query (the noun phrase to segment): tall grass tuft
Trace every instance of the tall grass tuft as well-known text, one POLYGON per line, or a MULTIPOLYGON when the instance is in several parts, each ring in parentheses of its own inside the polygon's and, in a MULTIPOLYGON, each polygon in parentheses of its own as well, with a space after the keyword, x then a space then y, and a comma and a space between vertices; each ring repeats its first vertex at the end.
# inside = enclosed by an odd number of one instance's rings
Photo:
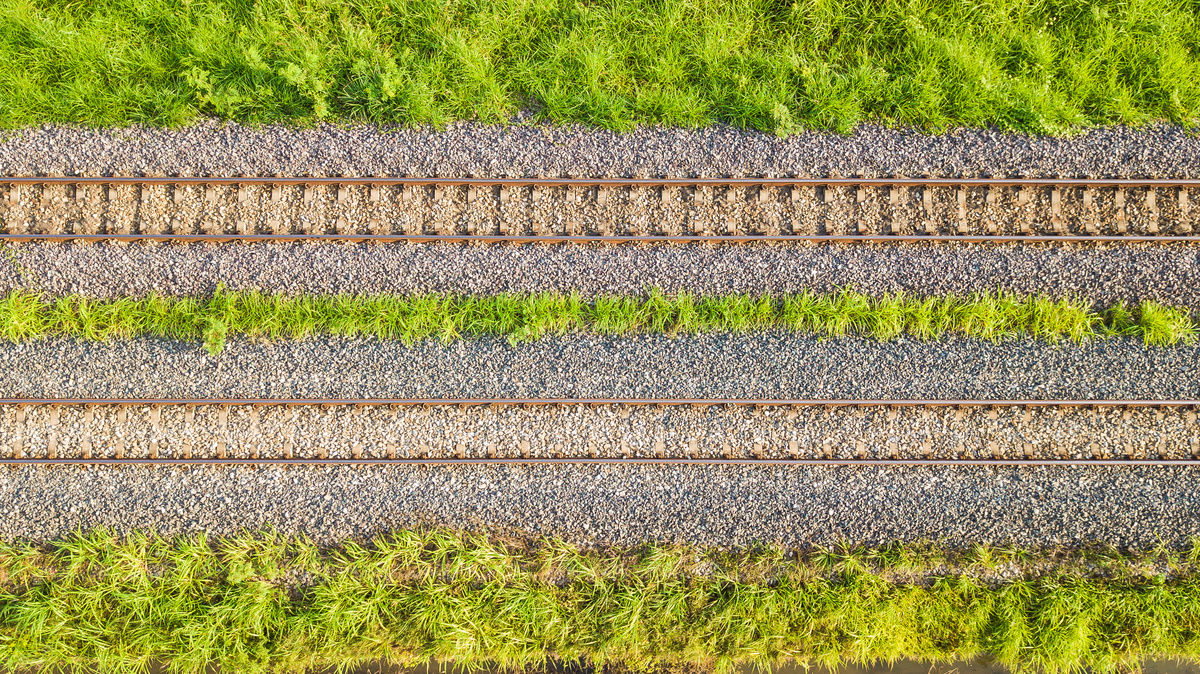
POLYGON ((75 296, 46 300, 25 291, 15 291, 0 299, 0 338, 20 342, 46 336, 68 336, 93 341, 148 336, 200 340, 211 353, 220 353, 229 337, 240 335, 253 339, 301 339, 321 335, 399 339, 409 346, 427 338, 448 341, 483 336, 501 336, 513 343, 584 331, 605 335, 641 333, 676 335, 709 332, 739 333, 777 329, 836 338, 858 336, 887 341, 905 335, 924 340, 944 338, 947 334, 992 341, 1023 337, 1050 342, 1120 336, 1140 336, 1148 347, 1196 342, 1197 326, 1188 310, 1145 301, 1133 313, 1122 303, 1099 312, 1088 301, 996 293, 920 298, 901 293, 873 296, 847 288, 831 294, 802 293, 780 297, 739 295, 699 297, 686 293, 670 296, 652 288, 643 296, 602 296, 586 302, 578 293, 503 294, 494 296, 423 295, 410 297, 389 295, 288 296, 230 292, 222 287, 210 298, 177 298, 152 295, 138 299, 96 300, 75 296))
POLYGON ((1197 334, 1197 327, 1188 312, 1180 308, 1166 306, 1150 301, 1143 301, 1139 306, 1139 326, 1141 335, 1147 345, 1161 346, 1174 344, 1182 341, 1189 343, 1195 342, 1197 334))
POLYGON ((17 342, 37 338, 49 332, 51 327, 47 325, 48 313, 38 295, 27 291, 12 291, 0 301, 0 337, 8 341, 17 342))

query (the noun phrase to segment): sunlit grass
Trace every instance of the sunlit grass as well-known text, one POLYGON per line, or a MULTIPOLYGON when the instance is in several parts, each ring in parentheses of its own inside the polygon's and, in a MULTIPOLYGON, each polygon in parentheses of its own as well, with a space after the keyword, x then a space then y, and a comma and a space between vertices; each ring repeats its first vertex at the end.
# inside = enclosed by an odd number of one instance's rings
POLYGON ((273 534, 165 539, 139 533, 122 538, 101 531, 62 539, 46 547, 0 542, 0 660, 8 669, 65 667, 136 673, 156 660, 181 673, 202 672, 208 665, 239 672, 311 671, 379 659, 412 664, 433 658, 463 666, 491 663, 525 670, 553 659, 620 664, 635 670, 686 666, 727 672, 737 665, 768 665, 786 660, 836 665, 908 658, 940 660, 988 654, 1015 670, 1109 672, 1148 656, 1198 659, 1195 625, 1200 611, 1197 547, 1124 552, 1106 548, 1028 550, 983 546, 958 550, 923 544, 790 551, 768 546, 733 551, 672 545, 581 549, 557 539, 529 537, 524 544, 447 530, 400 530, 372 541, 327 548, 273 534))
POLYGON ((1087 125, 1163 120, 1195 125, 1200 109, 1200 15, 1193 1, 953 0, 801 0, 785 4, 768 0, 206 0, 94 0, 87 2, 0 1, 0 128, 46 123, 179 125, 210 115, 252 123, 340 120, 438 125, 461 119, 502 122, 529 105, 552 122, 576 122, 623 130, 642 124, 698 126, 721 122, 785 135, 806 128, 847 130, 867 120, 936 128, 964 125, 1060 134, 1087 125))
POLYGON ((1122 303, 1100 311, 1084 300, 994 293, 922 298, 900 294, 871 295, 846 289, 832 294, 695 296, 684 292, 670 297, 654 289, 644 296, 603 296, 586 302, 577 294, 544 293, 528 295, 463 296, 443 295, 286 296, 219 291, 209 298, 156 296, 99 301, 75 296, 45 301, 30 292, 16 291, 0 299, 0 339, 17 342, 52 336, 69 336, 93 341, 146 336, 202 341, 215 355, 234 334, 260 339, 302 339, 320 335, 367 336, 413 344, 426 338, 447 341, 491 335, 505 337, 512 343, 577 332, 616 335, 642 333, 676 335, 712 332, 735 333, 779 329, 834 338, 855 336, 887 341, 905 335, 926 341, 953 335, 991 341, 1023 337, 1050 342, 1119 336, 1138 336, 1150 347, 1195 342, 1198 328, 1189 310, 1145 301, 1133 312, 1122 303))

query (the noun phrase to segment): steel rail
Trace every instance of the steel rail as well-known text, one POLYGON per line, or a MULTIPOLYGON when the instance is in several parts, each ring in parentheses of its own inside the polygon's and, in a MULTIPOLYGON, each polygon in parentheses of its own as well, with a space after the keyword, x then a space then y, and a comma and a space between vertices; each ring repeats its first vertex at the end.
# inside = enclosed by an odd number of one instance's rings
POLYGON ((442 406, 541 405, 719 406, 780 406, 812 407, 829 406, 864 407, 872 406, 979 407, 1181 407, 1200 406, 1200 399, 1145 400, 1095 399, 1060 400, 1034 399, 963 400, 959 399, 771 399, 683 398, 387 398, 328 399, 324 398, 81 398, 0 398, 0 405, 249 405, 276 406, 280 405, 369 406, 442 406))
POLYGON ((1167 187, 1200 187, 1200 179, 1139 178, 913 178, 839 177, 698 178, 549 178, 389 177, 273 177, 257 176, 187 177, 79 176, 15 176, 0 178, 0 184, 22 185, 43 184, 88 185, 363 185, 393 186, 397 185, 496 186, 590 186, 623 187, 725 186, 738 187, 767 186, 868 186, 873 187, 896 186, 982 186, 1135 187, 1144 186, 1167 187))
POLYGON ((216 458, 194 459, 173 458, 161 459, 142 458, 122 459, 100 458, 0 458, 0 466, 43 465, 91 465, 114 466, 130 465, 195 466, 390 466, 555 465, 658 465, 681 466, 759 466, 777 467, 800 466, 888 466, 1033 467, 1056 466, 1123 466, 1200 467, 1200 459, 895 459, 842 459, 836 458, 788 459, 763 459, 615 457, 605 458, 578 457, 542 458, 410 458, 406 459, 370 458, 352 459, 216 458))
POLYGON ((16 242, 31 241, 152 241, 186 243, 195 242, 287 242, 310 241, 362 242, 531 243, 631 243, 639 242, 672 243, 706 242, 715 243, 783 242, 912 242, 1049 243, 1106 242, 1141 243, 1200 242, 1200 234, 1122 235, 901 235, 876 234, 854 235, 689 235, 681 236, 631 235, 627 236, 445 235, 285 234, 223 234, 0 234, 0 241, 16 242))

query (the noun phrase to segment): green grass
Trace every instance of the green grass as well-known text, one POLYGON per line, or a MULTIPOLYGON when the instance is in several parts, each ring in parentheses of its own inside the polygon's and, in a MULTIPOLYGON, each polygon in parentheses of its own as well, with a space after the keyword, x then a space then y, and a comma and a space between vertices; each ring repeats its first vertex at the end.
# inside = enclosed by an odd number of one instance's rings
POLYGON ((906 335, 925 341, 951 335, 994 341, 1022 336, 1052 342, 1114 336, 1138 336, 1150 347, 1195 342, 1199 329, 1188 310, 1145 301, 1132 311, 1122 303, 1101 311, 1085 301, 999 293, 921 298, 901 294, 872 296, 847 289, 833 294, 804 293, 779 297, 738 295, 702 298, 685 293, 669 297, 654 289, 644 297, 622 296, 599 297, 589 304, 579 296, 553 293, 472 297, 446 295, 288 296, 220 291, 208 298, 150 296, 99 301, 76 296, 48 300, 28 291, 13 291, 0 300, 0 339, 17 342, 52 336, 68 336, 90 340, 150 336, 203 341, 211 353, 219 353, 230 336, 241 335, 258 339, 301 339, 317 335, 362 336, 401 340, 410 345, 425 339, 453 340, 488 335, 504 336, 512 343, 582 331, 606 335, 641 333, 680 334, 781 329, 830 337, 857 335, 886 340, 906 335))
POLYGON ((1196 0, 793 0, 56 0, 0 0, 0 128, 46 123, 181 125, 207 115, 252 123, 310 123, 321 120, 440 125, 456 120, 504 121, 524 107, 555 123, 579 122, 620 130, 648 124, 703 126, 717 121, 784 134, 807 128, 847 130, 867 120, 939 129, 959 125, 1058 133, 1090 125, 1165 120, 1193 126, 1200 116, 1200 2, 1196 0))
POLYGON ((382 659, 411 664, 432 658, 468 666, 491 662, 516 669, 541 665, 551 658, 623 665, 636 670, 687 664, 725 672, 739 664, 769 665, 788 659, 832 665, 910 658, 944 660, 988 654, 1015 670, 1110 672, 1146 657, 1200 659, 1200 548, 1126 552, 1097 548, 1082 550, 942 549, 930 544, 796 551, 767 547, 738 551, 649 545, 632 548, 578 549, 560 540, 532 537, 522 542, 443 530, 402 530, 367 543, 323 550, 305 541, 272 535, 167 540, 140 534, 121 539, 103 532, 73 536, 44 547, 0 542, 0 662, 7 668, 84 668, 135 673, 157 659, 178 672, 202 672, 207 664, 242 673, 293 671, 382 659))

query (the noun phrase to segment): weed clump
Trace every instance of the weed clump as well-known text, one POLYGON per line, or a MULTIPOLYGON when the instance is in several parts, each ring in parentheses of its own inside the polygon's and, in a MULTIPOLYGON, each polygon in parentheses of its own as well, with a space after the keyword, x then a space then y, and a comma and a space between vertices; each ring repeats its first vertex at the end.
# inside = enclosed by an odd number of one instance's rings
POLYGON ((846 289, 829 295, 806 292, 778 297, 739 295, 707 297, 683 293, 669 296, 654 288, 644 296, 602 296, 586 302, 578 293, 503 294, 494 296, 396 295, 281 296, 257 292, 229 292, 222 287, 210 298, 148 296, 138 299, 97 300, 73 296, 46 301, 27 291, 13 291, 0 300, 0 338, 20 342, 46 336, 68 336, 92 341, 147 336, 203 341, 210 353, 219 353, 231 335, 265 339, 302 339, 316 335, 361 336, 400 340, 409 345, 425 339, 448 341, 489 335, 503 337, 514 343, 583 331, 604 335, 643 333, 674 335, 714 332, 735 333, 779 329, 834 338, 856 336, 888 341, 906 335, 926 341, 951 335, 996 342, 1021 336, 1052 343, 1118 336, 1140 336, 1148 347, 1195 342, 1198 328, 1189 311, 1145 300, 1132 312, 1122 302, 1102 312, 1083 300, 995 293, 921 298, 900 293, 875 296, 846 289))

